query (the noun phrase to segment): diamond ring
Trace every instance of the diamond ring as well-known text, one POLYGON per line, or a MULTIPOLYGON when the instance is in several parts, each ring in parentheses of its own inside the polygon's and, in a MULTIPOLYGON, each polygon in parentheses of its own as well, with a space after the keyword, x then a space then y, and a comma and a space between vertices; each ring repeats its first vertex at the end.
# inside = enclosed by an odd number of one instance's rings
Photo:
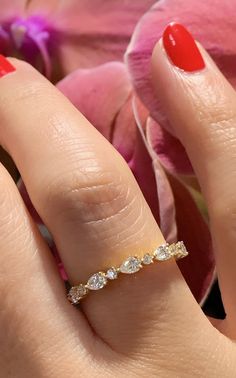
POLYGON ((188 253, 184 244, 183 241, 179 241, 179 242, 171 244, 166 243, 161 245, 157 248, 151 253, 146 253, 142 258, 135 256, 131 256, 125 259, 120 266, 116 268, 114 267, 109 268, 106 272, 101 271, 94 274, 89 278, 86 284, 79 284, 70 288, 67 296, 69 301, 73 304, 76 305, 85 297, 89 294, 90 291, 96 291, 101 289, 105 287, 108 283, 110 281, 116 280, 120 274, 132 274, 138 272, 142 268, 147 265, 149 265, 157 261, 162 262, 174 257, 176 261, 188 255, 188 253))

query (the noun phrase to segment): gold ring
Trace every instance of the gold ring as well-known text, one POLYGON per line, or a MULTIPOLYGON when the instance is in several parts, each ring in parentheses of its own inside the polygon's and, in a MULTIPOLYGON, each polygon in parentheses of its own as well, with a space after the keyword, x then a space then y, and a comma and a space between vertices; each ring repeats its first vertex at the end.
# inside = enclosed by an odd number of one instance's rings
POLYGON ((71 287, 67 295, 68 299, 72 304, 77 305, 82 299, 88 295, 90 291, 96 291, 101 289, 105 287, 109 282, 117 279, 120 274, 132 274, 138 272, 140 269, 157 261, 162 262, 170 259, 171 258, 178 260, 188 255, 188 253, 184 244, 183 241, 179 241, 179 242, 171 244, 166 243, 161 245, 157 248, 151 253, 146 253, 142 258, 135 256, 131 256, 125 259, 121 265, 118 268, 112 267, 106 270, 106 272, 100 271, 92 275, 88 280, 86 284, 81 283, 75 286, 71 287))

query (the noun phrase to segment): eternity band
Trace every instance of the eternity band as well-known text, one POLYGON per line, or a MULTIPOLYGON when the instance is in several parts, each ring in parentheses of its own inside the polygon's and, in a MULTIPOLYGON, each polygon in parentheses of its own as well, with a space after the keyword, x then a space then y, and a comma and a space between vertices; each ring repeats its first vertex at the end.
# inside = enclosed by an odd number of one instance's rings
POLYGON ((100 271, 92 275, 88 280, 86 284, 81 283, 75 286, 71 287, 67 295, 68 299, 72 304, 77 305, 82 299, 88 295, 90 291, 96 291, 101 289, 105 287, 108 283, 110 281, 116 280, 120 274, 132 274, 138 272, 142 268, 153 263, 158 261, 161 262, 168 260, 171 258, 178 260, 188 255, 188 253, 184 244, 183 241, 179 241, 179 242, 171 244, 166 243, 166 244, 161 245, 157 248, 151 253, 146 253, 142 258, 135 256, 131 256, 125 259, 121 265, 117 268, 113 267, 110 268, 105 272, 100 271))

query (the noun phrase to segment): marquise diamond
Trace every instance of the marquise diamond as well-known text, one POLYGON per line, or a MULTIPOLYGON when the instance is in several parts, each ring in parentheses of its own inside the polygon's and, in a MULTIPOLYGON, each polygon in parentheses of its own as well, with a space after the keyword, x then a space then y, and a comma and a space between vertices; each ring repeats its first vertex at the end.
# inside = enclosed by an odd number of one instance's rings
POLYGON ((156 259, 160 261, 164 261, 167 260, 172 257, 171 251, 169 249, 169 245, 167 244, 163 244, 156 249, 154 253, 156 259))
POLYGON ((95 274, 90 277, 87 283, 87 287, 91 290, 99 290, 103 288, 107 283, 107 279, 104 274, 100 272, 95 274))
POLYGON ((141 264, 141 260, 137 257, 129 257, 124 261, 120 267, 120 271, 123 273, 127 274, 131 274, 136 272, 139 271, 142 266, 141 264))

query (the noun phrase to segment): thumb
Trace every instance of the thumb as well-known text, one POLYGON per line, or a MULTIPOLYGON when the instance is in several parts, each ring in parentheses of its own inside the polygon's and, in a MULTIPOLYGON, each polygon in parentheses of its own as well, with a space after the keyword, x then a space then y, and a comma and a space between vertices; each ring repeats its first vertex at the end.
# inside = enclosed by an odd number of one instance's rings
POLYGON ((211 228, 216 255, 217 267, 225 308, 229 315, 236 313, 236 298, 234 294, 236 283, 235 269, 236 265, 236 255, 233 248, 236 238, 236 202, 235 198, 236 170, 236 95, 234 90, 218 69, 210 57, 201 45, 195 42, 192 36, 182 25, 175 23, 170 23, 165 30, 162 39, 158 42, 154 50, 152 60, 152 76, 156 96, 160 95, 160 102, 175 134, 180 139, 188 154, 198 178, 207 203, 210 219, 211 228))

